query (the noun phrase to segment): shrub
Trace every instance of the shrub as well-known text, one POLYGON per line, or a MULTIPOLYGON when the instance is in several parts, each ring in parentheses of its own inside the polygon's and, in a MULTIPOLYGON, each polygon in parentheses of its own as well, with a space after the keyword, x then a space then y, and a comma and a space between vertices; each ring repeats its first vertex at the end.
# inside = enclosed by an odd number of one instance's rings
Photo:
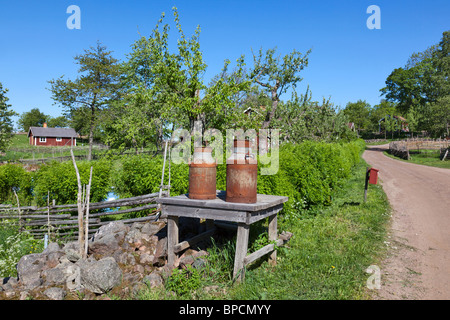
POLYGON ((0 203, 9 202, 16 203, 15 197, 13 193, 13 187, 15 189, 17 194, 18 194, 21 205, 31 200, 32 196, 32 174, 26 171, 21 165, 11 164, 8 164, 0 166, 0 203))
MULTIPOLYGON (((259 166, 257 193, 289 196, 289 201, 285 206, 285 212, 293 209, 304 208, 319 204, 330 205, 333 190, 340 185, 349 174, 352 167, 358 163, 361 153, 364 148, 364 141, 360 140, 347 143, 329 143, 308 141, 298 145, 290 144, 285 144, 280 148, 279 159, 280 168, 275 175, 261 175, 259 166)), ((136 155, 123 158, 120 164, 113 173, 113 184, 121 197, 130 196, 136 196, 159 191, 163 161, 162 157, 136 155)), ((189 185, 189 168, 187 164, 171 165, 171 196, 187 193, 189 185)), ((226 163, 217 166, 217 189, 226 190, 226 163)), ((168 163, 166 163, 165 184, 168 180, 168 163)))
MULTIPOLYGON (((34 181, 34 191, 35 199, 38 205, 45 205, 47 201, 48 190, 50 193, 50 199, 55 199, 58 204, 63 204, 76 203, 77 199, 78 187, 75 169, 71 161, 67 161, 62 163, 54 162, 44 165, 36 173, 34 181)), ((111 163, 107 160, 103 159, 90 162, 86 161, 80 161, 76 163, 80 174, 80 179, 82 184, 88 184, 89 180, 90 167, 93 166, 93 170, 91 190, 90 201, 93 202, 103 201, 110 188, 110 179, 111 163)))

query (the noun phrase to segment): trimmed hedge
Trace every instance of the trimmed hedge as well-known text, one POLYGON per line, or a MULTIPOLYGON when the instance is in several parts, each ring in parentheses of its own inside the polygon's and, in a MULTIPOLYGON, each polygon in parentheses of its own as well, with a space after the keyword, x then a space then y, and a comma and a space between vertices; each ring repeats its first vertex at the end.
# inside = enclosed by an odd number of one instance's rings
MULTIPOLYGON (((315 205, 327 205, 331 203, 333 190, 337 188, 348 176, 352 167, 359 162, 360 156, 365 147, 363 139, 347 143, 329 143, 308 141, 297 145, 285 144, 281 146, 279 154, 279 171, 273 175, 261 175, 259 167, 258 182, 258 193, 289 196, 289 201, 285 206, 285 212, 309 207, 315 205)), ((121 198, 140 195, 159 191, 163 162, 162 156, 136 155, 127 156, 114 160, 105 159, 91 162, 81 161, 77 163, 83 185, 88 183, 90 166, 93 165, 93 178, 91 190, 91 201, 96 202, 104 199, 114 185, 114 191, 121 198)), ((75 172, 71 161, 60 163, 55 162, 44 165, 37 171, 33 173, 26 172, 20 165, 5 165, 0 167, 0 196, 2 202, 13 201, 11 197, 12 192, 11 188, 15 186, 22 201, 30 203, 32 199, 39 205, 45 205, 49 190, 51 199, 56 199, 57 204, 76 203, 77 193, 77 184, 75 172)), ((171 163, 171 196, 188 193, 189 181, 189 166, 185 164, 175 164, 171 163)), ((217 189, 226 190, 226 163, 217 166, 217 189)), ((168 184, 168 163, 166 163, 166 171, 164 183, 168 184)))
MULTIPOLYGON (((349 174, 352 167, 359 162, 361 152, 365 149, 365 144, 362 139, 347 143, 329 143, 308 141, 298 145, 286 144, 280 148, 279 157, 279 171, 274 175, 258 175, 258 193, 288 196, 290 200, 285 207, 288 211, 300 202, 304 208, 319 204, 330 205, 333 190, 340 185, 349 174)), ((122 197, 139 195, 159 191, 163 162, 161 157, 141 156, 123 157, 120 165, 116 167, 113 173, 113 184, 117 193, 122 197)), ((171 196, 188 192, 189 182, 189 168, 187 164, 175 165, 171 164, 171 196)), ((226 190, 226 163, 217 166, 217 189, 226 190)), ((165 185, 168 180, 168 172, 166 163, 165 185)))

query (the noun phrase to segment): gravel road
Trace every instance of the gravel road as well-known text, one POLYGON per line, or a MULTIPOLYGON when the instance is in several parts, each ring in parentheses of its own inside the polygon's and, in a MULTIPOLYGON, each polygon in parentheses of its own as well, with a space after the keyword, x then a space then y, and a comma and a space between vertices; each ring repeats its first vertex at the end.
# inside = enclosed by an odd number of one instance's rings
POLYGON ((388 149, 388 145, 372 146, 364 152, 363 157, 369 165, 379 170, 379 178, 393 210, 392 214, 390 236, 386 243, 388 247, 388 256, 380 267, 381 271, 381 289, 375 290, 374 299, 418 299, 422 300, 435 299, 450 299, 450 170, 408 163, 386 157, 382 152, 388 149))

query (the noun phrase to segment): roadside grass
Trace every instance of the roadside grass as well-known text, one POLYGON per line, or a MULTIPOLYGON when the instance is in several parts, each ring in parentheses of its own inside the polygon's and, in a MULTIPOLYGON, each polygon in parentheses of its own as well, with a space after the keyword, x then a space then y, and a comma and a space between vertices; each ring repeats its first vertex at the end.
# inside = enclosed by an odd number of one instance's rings
MULTIPOLYGON (((286 247, 278 248, 277 266, 272 267, 266 262, 267 257, 261 259, 246 269, 245 280, 242 284, 233 283, 232 278, 235 238, 223 240, 223 243, 215 243, 208 249, 209 255, 206 267, 198 270, 192 269, 165 279, 165 289, 144 289, 133 298, 138 299, 219 299, 252 300, 267 299, 272 300, 309 299, 313 300, 360 299, 370 299, 371 292, 365 286, 370 275, 364 271, 371 265, 380 265, 385 249, 384 241, 387 234, 387 228, 390 216, 390 208, 385 194, 379 185, 369 186, 367 202, 363 201, 365 171, 367 164, 363 160, 353 169, 352 174, 343 187, 335 191, 332 205, 298 212, 295 217, 279 217, 279 232, 284 230, 292 232, 293 236, 286 247), (186 286, 192 289, 186 291, 186 286)), ((262 224, 250 229, 257 229, 249 246, 253 251, 264 244, 264 233, 257 236, 257 232, 265 229, 266 225, 262 224)))
POLYGON ((440 158, 439 151, 435 150, 420 150, 420 153, 414 152, 414 150, 410 152, 411 160, 406 160, 402 159, 391 154, 387 151, 382 152, 387 156, 394 159, 406 162, 435 167, 450 169, 450 160, 447 159, 443 161, 440 158))

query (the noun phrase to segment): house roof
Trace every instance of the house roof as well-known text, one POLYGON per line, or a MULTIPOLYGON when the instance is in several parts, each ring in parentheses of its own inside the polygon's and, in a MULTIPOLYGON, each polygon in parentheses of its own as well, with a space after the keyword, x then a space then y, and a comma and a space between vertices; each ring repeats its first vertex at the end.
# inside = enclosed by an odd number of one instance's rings
POLYGON ((77 134, 73 128, 59 128, 37 127, 30 127, 28 132, 28 136, 29 138, 31 132, 33 136, 44 137, 57 137, 72 138, 76 138, 77 134))

